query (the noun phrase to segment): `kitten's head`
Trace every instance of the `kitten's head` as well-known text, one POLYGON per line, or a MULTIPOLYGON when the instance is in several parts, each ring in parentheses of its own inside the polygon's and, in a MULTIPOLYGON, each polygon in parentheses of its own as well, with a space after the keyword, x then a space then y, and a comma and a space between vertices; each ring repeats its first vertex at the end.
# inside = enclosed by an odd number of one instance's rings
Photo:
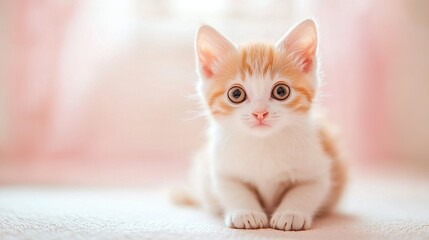
POLYGON ((311 108, 314 99, 318 81, 317 74, 317 29, 313 20, 305 20, 294 28, 276 44, 256 43, 237 47, 231 42, 211 27, 204 25, 198 31, 196 41, 197 67, 201 79, 199 87, 199 93, 203 98, 213 120, 223 127, 239 130, 259 136, 267 136, 291 124, 301 121, 308 113, 311 108))

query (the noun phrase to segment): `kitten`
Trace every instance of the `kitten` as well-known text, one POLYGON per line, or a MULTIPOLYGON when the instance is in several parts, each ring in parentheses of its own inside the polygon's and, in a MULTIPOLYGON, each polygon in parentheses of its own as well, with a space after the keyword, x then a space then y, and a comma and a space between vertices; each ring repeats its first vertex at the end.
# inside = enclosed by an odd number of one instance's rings
POLYGON ((318 34, 314 20, 305 20, 299 24, 274 46, 266 43, 256 43, 237 47, 210 26, 202 26, 198 31, 196 39, 197 68, 200 77, 198 92, 206 107, 209 116, 208 143, 197 155, 192 170, 193 193, 191 198, 180 199, 198 204, 210 211, 223 214, 226 225, 233 228, 251 229, 269 227, 284 230, 301 230, 310 228, 314 217, 319 214, 331 210, 341 195, 344 184, 345 174, 331 132, 323 121, 317 117, 315 102, 319 81, 317 66, 317 55, 318 34))

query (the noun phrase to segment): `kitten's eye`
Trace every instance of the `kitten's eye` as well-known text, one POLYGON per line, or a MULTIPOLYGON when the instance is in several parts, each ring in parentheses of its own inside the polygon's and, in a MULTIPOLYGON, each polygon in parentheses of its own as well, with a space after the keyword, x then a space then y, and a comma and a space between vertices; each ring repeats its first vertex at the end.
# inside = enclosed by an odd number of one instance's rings
POLYGON ((241 87, 237 86, 233 86, 228 92, 228 97, 231 102, 238 104, 238 103, 242 103, 246 98, 246 94, 244 90, 241 87))
POLYGON ((287 85, 283 83, 279 83, 273 88, 272 93, 272 97, 277 100, 284 100, 288 98, 290 94, 290 89, 287 85))

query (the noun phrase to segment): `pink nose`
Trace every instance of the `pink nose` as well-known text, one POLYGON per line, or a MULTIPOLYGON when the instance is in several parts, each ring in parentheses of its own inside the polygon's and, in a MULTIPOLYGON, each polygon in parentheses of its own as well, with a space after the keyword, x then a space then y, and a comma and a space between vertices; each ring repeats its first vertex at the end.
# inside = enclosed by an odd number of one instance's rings
POLYGON ((264 110, 265 111, 257 111, 253 112, 254 117, 261 121, 262 120, 266 118, 268 114, 268 111, 264 110))

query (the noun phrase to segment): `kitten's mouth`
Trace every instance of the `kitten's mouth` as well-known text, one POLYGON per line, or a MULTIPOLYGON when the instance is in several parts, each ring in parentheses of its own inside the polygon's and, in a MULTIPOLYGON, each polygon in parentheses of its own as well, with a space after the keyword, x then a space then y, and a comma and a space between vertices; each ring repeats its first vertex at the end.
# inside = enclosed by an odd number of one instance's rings
POLYGON ((261 128, 270 127, 272 126, 264 122, 260 121, 259 122, 253 125, 252 124, 252 128, 261 128))

